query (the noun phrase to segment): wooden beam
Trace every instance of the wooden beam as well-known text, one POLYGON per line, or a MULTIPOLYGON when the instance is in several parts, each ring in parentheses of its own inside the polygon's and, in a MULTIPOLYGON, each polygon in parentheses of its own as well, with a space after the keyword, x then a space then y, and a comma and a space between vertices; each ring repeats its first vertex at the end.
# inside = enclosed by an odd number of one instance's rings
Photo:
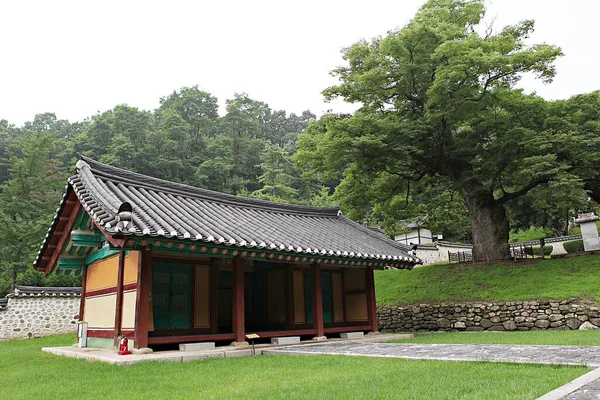
POLYGON ((118 336, 121 332, 122 321, 123 295, 124 272, 125 256, 125 252, 120 250, 119 255, 118 270, 116 294, 116 307, 115 312, 114 335, 114 339, 113 344, 115 347, 118 346, 118 336))
POLYGON ((82 282, 81 293, 80 304, 79 315, 78 319, 80 322, 84 320, 85 314, 84 316, 85 304, 86 291, 87 281, 87 274, 88 268, 85 264, 83 269, 82 276, 82 282))
POLYGON ((323 314, 322 295, 321 268, 317 262, 312 265, 312 286, 313 308, 313 329, 315 330, 317 339, 324 336, 323 314))
POLYGON ((134 346, 138 349, 148 347, 148 340, 150 303, 152 270, 151 265, 151 251, 147 249, 142 249, 140 258, 138 264, 138 275, 136 299, 136 306, 134 338, 134 346))
MULTIPOLYGON (((46 247, 53 250, 50 260, 44 269, 46 275, 48 275, 52 270, 58 259, 60 255, 60 250, 56 249, 62 249, 69 237, 69 234, 76 219, 79 211, 81 208, 81 203, 78 201, 76 201, 69 214, 69 218, 65 224, 64 230, 60 236, 56 245, 49 245, 46 247)), ((51 235, 53 236, 58 233, 55 232, 51 235)), ((74 196, 73 191, 70 195, 74 196)))
POLYGON ((242 343, 245 342, 245 320, 244 297, 244 263, 243 259, 236 257, 233 262, 233 280, 232 301, 233 305, 232 310, 232 319, 234 338, 234 342, 242 343))
POLYGON ((368 267, 366 270, 366 280, 367 298, 368 316, 368 320, 371 332, 378 332, 378 324, 376 302, 375 290, 374 273, 373 267, 368 267))

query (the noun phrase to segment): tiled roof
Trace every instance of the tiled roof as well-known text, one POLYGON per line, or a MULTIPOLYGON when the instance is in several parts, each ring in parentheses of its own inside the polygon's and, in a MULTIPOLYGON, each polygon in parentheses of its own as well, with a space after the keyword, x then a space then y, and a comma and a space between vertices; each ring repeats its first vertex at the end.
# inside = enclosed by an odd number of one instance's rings
POLYGON ((166 181, 106 165, 82 156, 77 165, 77 174, 69 178, 69 190, 74 190, 83 207, 106 234, 114 236, 159 237, 221 244, 227 246, 247 248, 260 248, 308 254, 320 254, 343 257, 383 260, 394 260, 409 264, 420 263, 419 259, 406 253, 410 247, 397 243, 383 234, 362 226, 345 217, 337 207, 313 207, 275 203, 257 199, 245 198, 166 181))
POLYGON ((0 298, 0 311, 6 309, 7 307, 8 302, 8 298, 0 298))
POLYGON ((29 297, 46 296, 67 297, 80 296, 81 292, 81 287, 46 287, 24 286, 17 285, 13 293, 10 294, 6 297, 29 297))

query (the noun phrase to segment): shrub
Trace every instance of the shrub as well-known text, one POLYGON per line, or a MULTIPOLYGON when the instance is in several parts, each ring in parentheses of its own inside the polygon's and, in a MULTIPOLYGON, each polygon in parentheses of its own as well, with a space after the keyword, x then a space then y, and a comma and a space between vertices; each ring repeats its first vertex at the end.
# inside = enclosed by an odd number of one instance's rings
POLYGON ((569 241, 564 243, 563 245, 565 250, 569 253, 573 253, 585 251, 584 250, 583 240, 572 240, 574 241, 569 241))
MULTIPOLYGON (((544 256, 549 255, 551 254, 553 250, 553 246, 551 245, 545 245, 544 248, 544 256)), ((540 247, 541 246, 534 246, 533 248, 533 252, 535 256, 541 256, 540 247)))

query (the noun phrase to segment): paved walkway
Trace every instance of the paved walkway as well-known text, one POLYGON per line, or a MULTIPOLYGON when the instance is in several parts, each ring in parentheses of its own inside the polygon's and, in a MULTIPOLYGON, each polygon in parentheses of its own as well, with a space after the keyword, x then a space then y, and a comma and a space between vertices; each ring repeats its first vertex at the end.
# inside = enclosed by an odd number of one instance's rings
POLYGON ((507 345, 488 345, 466 344, 447 345, 441 344, 401 344, 379 343, 322 343, 324 344, 305 345, 276 349, 264 349, 262 354, 292 354, 313 355, 318 354, 345 355, 415 359, 454 361, 481 361, 544 364, 584 365, 596 368, 600 367, 600 347, 568 346, 507 345))

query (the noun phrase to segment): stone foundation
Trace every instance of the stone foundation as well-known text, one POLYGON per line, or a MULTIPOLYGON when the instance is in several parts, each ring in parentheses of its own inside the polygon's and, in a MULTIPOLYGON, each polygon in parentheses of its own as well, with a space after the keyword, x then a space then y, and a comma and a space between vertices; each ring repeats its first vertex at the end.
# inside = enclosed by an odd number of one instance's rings
POLYGON ((80 301, 80 296, 72 294, 64 295, 38 293, 31 295, 21 293, 8 295, 8 302, 5 308, 0 309, 0 340, 38 337, 73 332, 75 331, 78 320, 80 301))
POLYGON ((593 304, 586 304, 573 299, 560 301, 554 300, 496 302, 450 303, 388 306, 378 306, 377 311, 380 332, 473 331, 514 331, 595 329, 600 327, 600 307, 593 304))

